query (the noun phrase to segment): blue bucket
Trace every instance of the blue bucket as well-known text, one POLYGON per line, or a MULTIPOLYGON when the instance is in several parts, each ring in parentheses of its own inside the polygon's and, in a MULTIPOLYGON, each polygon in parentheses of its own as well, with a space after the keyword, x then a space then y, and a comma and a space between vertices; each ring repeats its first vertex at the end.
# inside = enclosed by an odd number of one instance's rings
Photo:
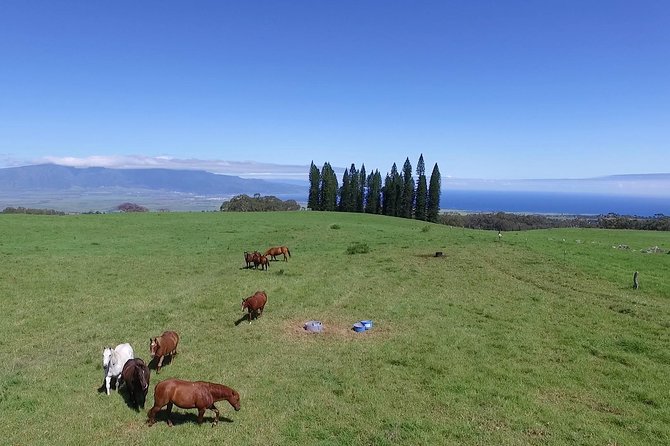
POLYGON ((361 320, 360 323, 364 326, 366 330, 370 329, 373 327, 373 323, 372 320, 361 320))
POLYGON ((354 322, 352 329, 356 332, 362 332, 366 330, 365 326, 360 322, 356 322, 355 324, 354 322))

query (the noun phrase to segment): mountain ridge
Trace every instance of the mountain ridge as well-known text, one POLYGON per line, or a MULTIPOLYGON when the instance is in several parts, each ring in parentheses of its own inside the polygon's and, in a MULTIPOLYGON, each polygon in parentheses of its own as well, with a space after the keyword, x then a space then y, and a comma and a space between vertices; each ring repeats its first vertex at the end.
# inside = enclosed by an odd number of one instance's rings
POLYGON ((80 168, 53 164, 40 164, 27 166, 6 168, 0 169, 0 191, 5 192, 41 191, 48 192, 75 190, 98 190, 106 188, 139 189, 204 195, 265 194, 301 194, 306 192, 305 187, 297 185, 258 179, 246 179, 235 176, 210 173, 202 170, 179 170, 160 168, 114 169, 99 167, 80 168))

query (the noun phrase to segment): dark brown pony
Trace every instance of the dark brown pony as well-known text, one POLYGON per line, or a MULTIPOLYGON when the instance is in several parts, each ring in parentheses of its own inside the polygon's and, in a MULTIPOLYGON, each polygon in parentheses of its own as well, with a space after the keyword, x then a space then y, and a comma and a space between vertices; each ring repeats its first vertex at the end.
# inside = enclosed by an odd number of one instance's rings
POLYGON ((278 247, 272 247, 267 250, 264 255, 266 256, 270 255, 272 260, 277 260, 276 257, 278 255, 283 255, 283 260, 288 262, 287 253, 289 258, 291 256, 290 251, 287 246, 280 246, 278 247))
POLYGON ((144 408, 147 393, 150 381, 150 370, 141 358, 135 358, 133 359, 129 359, 124 365, 121 376, 125 385, 131 401, 135 407, 140 407, 144 408))
POLYGON ((254 263, 255 256, 261 254, 257 251, 251 252, 246 252, 245 250, 244 255, 245 260, 247 269, 251 268, 252 263, 254 263))
POLYGON ((245 309, 248 311, 249 324, 250 322, 250 325, 253 318, 257 318, 261 316, 264 309, 264 307, 267 302, 267 294, 263 291, 257 291, 254 295, 242 300, 242 310, 244 313, 245 309))
POLYGON ((240 397, 238 392, 225 385, 201 381, 194 382, 176 379, 169 379, 156 384, 154 392, 154 405, 148 412, 148 422, 150 426, 154 424, 156 415, 163 406, 167 405, 167 422, 169 426, 173 425, 170 416, 173 405, 186 409, 198 408, 198 423, 202 424, 206 408, 212 410, 215 414, 213 425, 217 425, 219 418, 219 411, 213 403, 226 399, 236 411, 240 410, 240 397))
POLYGON ((179 335, 173 331, 165 331, 160 337, 150 338, 150 352, 152 360, 159 357, 156 368, 156 374, 160 373, 160 369, 164 360, 165 356, 170 356, 172 358, 177 354, 176 350, 179 342, 179 335))
POLYGON ((260 253, 255 253, 253 261, 256 269, 257 267, 258 269, 258 265, 260 265, 262 270, 267 270, 269 267, 269 262, 268 258, 264 255, 260 255, 260 253))

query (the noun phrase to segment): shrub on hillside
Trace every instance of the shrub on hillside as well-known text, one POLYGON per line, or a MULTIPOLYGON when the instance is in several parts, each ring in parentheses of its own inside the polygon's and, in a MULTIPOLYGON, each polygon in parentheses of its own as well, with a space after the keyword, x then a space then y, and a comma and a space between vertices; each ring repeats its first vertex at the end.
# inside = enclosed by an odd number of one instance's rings
POLYGON ((134 203, 125 202, 117 206, 117 209, 122 212, 147 212, 148 210, 147 208, 134 203))
POLYGON ((368 253, 370 250, 369 246, 365 243, 359 242, 352 242, 347 249, 347 254, 359 254, 368 253))
POLYGON ((235 212, 279 211, 295 211, 300 210, 300 205, 294 200, 288 200, 284 201, 274 196, 263 196, 257 195, 253 197, 243 194, 234 197, 228 201, 224 201, 220 207, 220 211, 235 212))

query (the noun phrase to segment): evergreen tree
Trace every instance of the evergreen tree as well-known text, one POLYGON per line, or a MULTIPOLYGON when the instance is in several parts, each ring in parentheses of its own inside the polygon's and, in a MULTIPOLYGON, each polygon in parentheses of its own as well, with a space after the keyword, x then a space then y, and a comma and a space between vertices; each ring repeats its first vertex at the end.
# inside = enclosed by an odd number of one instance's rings
POLYGON ((402 182, 402 186, 400 200, 399 216, 405 218, 412 218, 412 215, 414 203, 414 181, 412 177, 412 165, 407 157, 403 167, 402 182))
POLYGON ((367 177, 367 192, 365 202, 365 212, 367 213, 378 214, 382 212, 382 200, 381 196, 382 192, 382 184, 381 175, 378 170, 376 170, 367 177))
POLYGON ((391 170, 391 193, 390 202, 389 215, 394 216, 399 216, 401 213, 401 200, 402 190, 403 184, 402 175, 398 172, 396 164, 394 163, 391 170))
POLYGON ((348 169, 345 169, 342 179, 342 185, 339 192, 340 199, 338 209, 340 211, 347 211, 350 206, 350 188, 351 190, 350 175, 348 169))
POLYGON ((355 212, 364 212, 364 204, 367 178, 366 173, 365 166, 363 163, 358 176, 358 190, 356 194, 355 207, 355 212))
POLYGON ((427 213, 427 220, 431 222, 437 222, 440 208, 440 203, 439 205, 440 198, 441 178, 437 162, 434 167, 430 178, 428 194, 427 213))
POLYGON ((421 153, 417 166, 416 174, 418 178, 417 182, 415 204, 415 212, 414 210, 415 219, 420 220, 426 220, 427 216, 427 194, 428 194, 424 160, 421 153))
POLYGON ((375 201, 374 205, 372 209, 375 214, 382 214, 381 190, 382 192, 382 180, 380 172, 376 169, 374 174, 373 181, 373 192, 371 196, 375 197, 375 201))
POLYGON ((323 167, 321 173, 321 180, 320 197, 319 201, 321 210, 328 211, 336 211, 337 205, 338 183, 336 175, 331 166, 330 163, 326 162, 323 167))
POLYGON ((392 215, 393 209, 392 196, 393 198, 393 183, 390 174, 387 173, 384 181, 384 185, 382 189, 382 211, 383 215, 392 215))
POLYGON ((319 170, 316 166, 313 161, 311 163, 309 177, 310 186, 309 191, 307 207, 313 210, 320 210, 319 197, 319 192, 321 179, 321 175, 319 170))
POLYGON ((357 208, 357 196, 360 190, 359 181, 359 174, 354 164, 352 163, 349 170, 349 180, 350 182, 348 192, 347 206, 345 210, 348 212, 355 212, 357 208))

